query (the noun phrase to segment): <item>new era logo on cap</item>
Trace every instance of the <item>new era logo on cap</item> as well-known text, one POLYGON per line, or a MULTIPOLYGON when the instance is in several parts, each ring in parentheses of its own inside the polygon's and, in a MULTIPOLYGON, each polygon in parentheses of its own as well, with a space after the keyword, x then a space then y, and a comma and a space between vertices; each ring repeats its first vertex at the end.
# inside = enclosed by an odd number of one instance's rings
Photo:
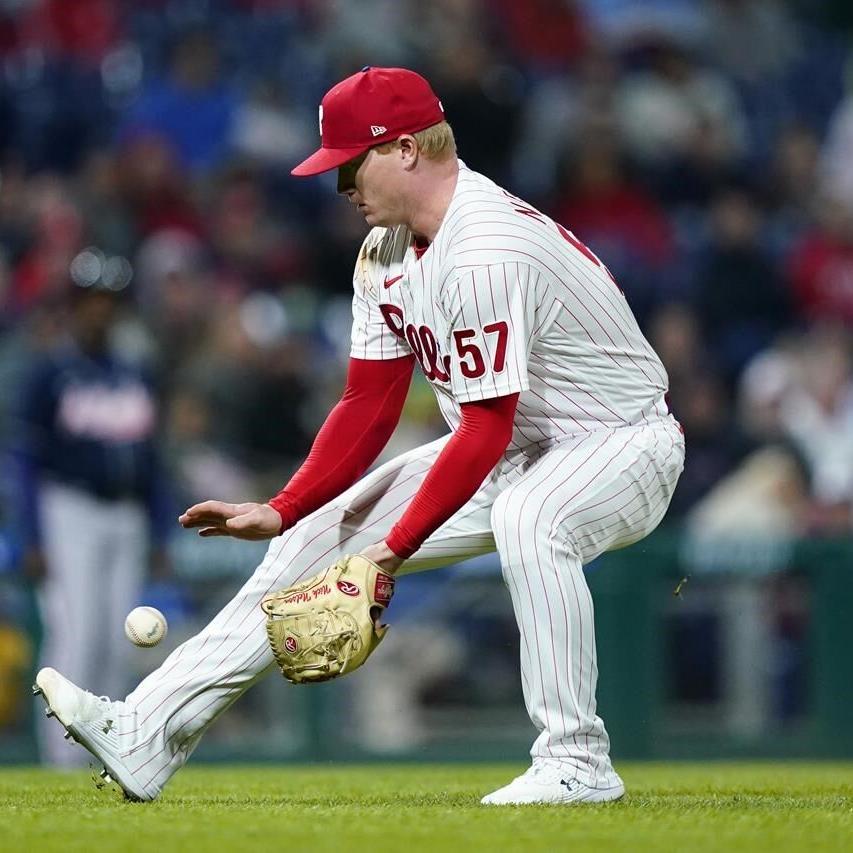
POLYGON ((365 66, 361 71, 345 79, 327 92, 319 109, 321 148, 292 170, 292 174, 299 176, 315 175, 341 166, 378 144, 397 139, 400 135, 416 133, 444 120, 443 107, 427 81, 417 73, 404 68, 380 68, 365 66), (386 124, 372 123, 380 116, 386 124))

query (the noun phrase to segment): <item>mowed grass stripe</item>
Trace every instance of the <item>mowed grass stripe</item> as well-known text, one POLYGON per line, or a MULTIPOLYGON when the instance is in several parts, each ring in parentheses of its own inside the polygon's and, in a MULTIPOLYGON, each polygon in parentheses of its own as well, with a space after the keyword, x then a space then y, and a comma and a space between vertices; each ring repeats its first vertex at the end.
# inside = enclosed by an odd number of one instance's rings
POLYGON ((635 764, 619 766, 630 792, 623 802, 598 806, 484 808, 478 798, 524 770, 523 765, 218 766, 194 765, 181 772, 156 804, 126 804, 113 790, 96 791, 86 771, 60 773, 31 768, 0 768, 0 851, 146 851, 150 852, 264 850, 401 853, 472 851, 785 851, 853 851, 853 764, 708 763, 704 764, 635 764))

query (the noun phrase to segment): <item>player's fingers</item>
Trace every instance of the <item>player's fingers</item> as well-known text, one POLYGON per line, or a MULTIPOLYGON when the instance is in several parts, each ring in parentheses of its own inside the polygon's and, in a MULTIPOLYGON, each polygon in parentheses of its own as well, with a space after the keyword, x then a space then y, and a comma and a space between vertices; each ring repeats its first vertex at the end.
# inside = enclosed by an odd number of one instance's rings
POLYGON ((229 531, 221 527, 203 527, 198 531, 198 535, 202 537, 225 536, 229 536, 229 531))
POLYGON ((224 526, 226 519, 211 515, 207 515, 199 518, 187 519, 179 518, 179 521, 185 529, 191 529, 209 525, 224 526))
POLYGON ((193 505, 186 510, 185 514, 193 516, 208 514, 219 515, 233 515, 236 511, 236 506, 235 504, 217 500, 209 500, 193 505))
POLYGON ((186 527, 197 526, 202 523, 222 521, 232 517, 236 511, 235 505, 211 500, 191 506, 179 517, 179 522, 186 527))
POLYGON ((257 513, 253 511, 229 518, 225 523, 226 528, 233 531, 242 531, 254 528, 257 523, 257 513))
POLYGON ((266 534, 256 512, 250 512, 233 518, 226 521, 224 526, 228 533, 236 537, 247 539, 265 538, 266 534))
POLYGON ((250 511, 234 517, 225 522, 225 527, 230 534, 238 538, 250 540, 258 540, 271 538, 279 531, 269 529, 268 521, 265 521, 264 513, 257 508, 250 511))

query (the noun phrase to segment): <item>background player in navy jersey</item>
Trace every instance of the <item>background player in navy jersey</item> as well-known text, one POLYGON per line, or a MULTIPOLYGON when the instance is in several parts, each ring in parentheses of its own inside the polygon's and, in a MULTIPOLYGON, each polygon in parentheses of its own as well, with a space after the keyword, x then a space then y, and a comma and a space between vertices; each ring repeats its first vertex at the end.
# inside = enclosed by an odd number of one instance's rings
MULTIPOLYGON (((15 447, 20 529, 25 549, 25 570, 38 587, 43 630, 42 658, 99 692, 114 695, 128 689, 128 644, 123 635, 124 617, 137 602, 152 556, 160 563, 164 553, 159 546, 167 529, 168 501, 153 442, 158 424, 158 401, 143 374, 114 353, 110 339, 120 307, 119 295, 96 285, 85 287, 68 284, 68 330, 61 341, 31 364, 18 401, 15 447)), ((60 765, 85 763, 85 755, 63 740, 60 728, 42 718, 39 733, 43 760, 60 765)))

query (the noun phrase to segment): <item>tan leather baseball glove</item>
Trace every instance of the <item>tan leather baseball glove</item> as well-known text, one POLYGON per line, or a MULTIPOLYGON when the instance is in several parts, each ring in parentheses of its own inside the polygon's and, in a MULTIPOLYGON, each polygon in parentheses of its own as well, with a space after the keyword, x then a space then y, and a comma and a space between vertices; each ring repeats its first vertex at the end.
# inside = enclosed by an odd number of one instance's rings
POLYGON ((260 605, 267 616, 266 630, 275 659, 285 678, 296 684, 324 681, 351 672, 361 666, 376 648, 387 632, 388 626, 379 624, 379 619, 391 600, 395 579, 381 570, 375 563, 360 555, 344 556, 335 564, 306 581, 266 596, 260 605))

